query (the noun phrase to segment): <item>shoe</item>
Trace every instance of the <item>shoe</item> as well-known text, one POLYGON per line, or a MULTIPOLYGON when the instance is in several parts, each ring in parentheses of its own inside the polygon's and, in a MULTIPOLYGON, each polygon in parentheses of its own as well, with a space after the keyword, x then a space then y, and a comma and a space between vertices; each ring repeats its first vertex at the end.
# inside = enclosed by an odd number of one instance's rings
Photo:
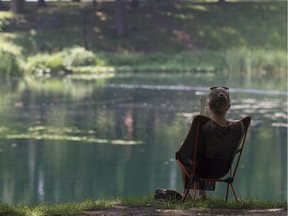
POLYGON ((206 194, 202 195, 198 195, 196 198, 197 201, 206 201, 208 198, 206 194))
POLYGON ((182 199, 182 195, 176 191, 171 189, 165 189, 157 188, 155 191, 154 199, 155 197, 155 199, 159 199, 169 201, 180 201, 182 199))

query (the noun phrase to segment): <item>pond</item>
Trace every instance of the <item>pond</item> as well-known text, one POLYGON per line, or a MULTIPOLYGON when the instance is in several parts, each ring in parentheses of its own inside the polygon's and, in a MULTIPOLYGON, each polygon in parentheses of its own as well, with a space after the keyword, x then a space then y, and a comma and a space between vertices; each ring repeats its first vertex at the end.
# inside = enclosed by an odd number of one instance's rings
MULTIPOLYGON (((230 86, 232 105, 228 118, 238 119, 248 115, 252 116, 253 121, 249 130, 246 144, 234 185, 239 197, 245 198, 271 200, 282 200, 287 198, 287 90, 276 85, 275 90, 266 86, 254 88, 246 83, 219 80, 214 82, 213 77, 197 75, 159 76, 146 76, 138 74, 98 79, 87 77, 69 77, 54 79, 35 79, 27 77, 19 80, 1 82, 0 113, 1 120, 0 129, 0 197, 2 202, 13 203, 57 203, 79 201, 89 198, 118 197, 152 195, 156 187, 171 188, 181 191, 181 186, 178 165, 174 158, 174 154, 183 140, 189 127, 192 117, 198 113, 200 108, 200 96, 208 93, 209 86, 220 84, 230 86)), ((209 192, 210 196, 217 197, 224 196, 224 187, 218 184, 215 192, 209 192)))

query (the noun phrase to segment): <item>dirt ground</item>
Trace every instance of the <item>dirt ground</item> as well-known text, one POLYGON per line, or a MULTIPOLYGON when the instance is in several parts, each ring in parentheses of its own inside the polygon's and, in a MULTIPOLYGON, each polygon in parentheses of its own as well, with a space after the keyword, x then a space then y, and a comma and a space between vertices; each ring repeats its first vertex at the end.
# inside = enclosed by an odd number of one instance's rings
POLYGON ((219 216, 232 215, 242 215, 263 216, 278 215, 282 216, 287 215, 287 209, 264 209, 250 210, 228 209, 205 209, 193 208, 185 210, 163 210, 148 206, 146 207, 140 206, 142 207, 133 207, 119 206, 117 207, 103 210, 83 212, 80 216, 117 216, 121 215, 130 216, 134 215, 145 216, 166 216, 170 215, 172 216, 176 215, 183 216, 206 216, 215 215, 219 216))

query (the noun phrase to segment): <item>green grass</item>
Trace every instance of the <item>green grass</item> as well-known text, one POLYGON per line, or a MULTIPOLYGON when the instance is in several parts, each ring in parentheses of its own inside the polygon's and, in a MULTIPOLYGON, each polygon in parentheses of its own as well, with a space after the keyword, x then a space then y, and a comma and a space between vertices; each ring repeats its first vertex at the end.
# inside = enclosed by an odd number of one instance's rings
MULTIPOLYGON (((149 206, 159 209, 182 209, 182 210, 194 207, 192 202, 178 203, 159 201, 154 200, 150 195, 145 197, 134 197, 119 199, 106 199, 104 198, 96 200, 88 199, 78 203, 66 203, 50 205, 51 204, 27 205, 20 205, 0 204, 0 214, 7 215, 33 215, 37 216, 52 215, 72 215, 78 214, 84 211, 90 211, 111 208, 121 205, 130 207, 149 206)), ((211 198, 204 202, 196 202, 194 208, 220 208, 243 209, 262 209, 279 208, 283 208, 287 209, 287 201, 270 201, 248 200, 240 200, 239 204, 234 201, 228 201, 227 203, 222 199, 211 198)))
POLYGON ((287 67, 286 54, 284 51, 276 51, 272 52, 261 50, 256 50, 252 51, 244 48, 235 50, 225 51, 195 51, 193 52, 185 51, 175 54, 168 54, 156 52, 148 55, 141 53, 101 53, 95 54, 82 48, 75 48, 51 55, 47 54, 38 55, 28 58, 28 62, 26 70, 35 74, 43 71, 47 71, 54 74, 64 70, 71 70, 75 73, 105 73, 109 72, 116 73, 131 72, 135 73, 159 72, 171 73, 186 72, 190 73, 197 72, 219 72, 227 74, 236 74, 264 76, 285 76, 287 67))
POLYGON ((70 215, 80 213, 83 211, 89 211, 99 209, 104 209, 113 207, 119 204, 121 202, 117 199, 113 200, 101 199, 99 200, 86 200, 82 202, 78 203, 66 203, 51 205, 47 204, 31 205, 18 205, 0 204, 0 213, 4 215, 22 216, 27 215, 39 216, 50 215, 54 215, 58 214, 63 215, 70 215))

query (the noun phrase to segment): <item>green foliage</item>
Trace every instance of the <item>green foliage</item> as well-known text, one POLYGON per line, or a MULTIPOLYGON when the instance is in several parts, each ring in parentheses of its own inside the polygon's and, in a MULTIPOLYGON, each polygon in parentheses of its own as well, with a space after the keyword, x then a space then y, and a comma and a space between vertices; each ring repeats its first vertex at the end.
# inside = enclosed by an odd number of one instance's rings
POLYGON ((80 47, 76 47, 78 48, 67 49, 63 51, 52 54, 39 54, 28 58, 29 63, 26 70, 33 74, 40 76, 44 74, 61 74, 65 69, 70 70, 74 67, 77 67, 93 65, 105 65, 105 61, 98 57, 92 52, 80 47))
POLYGON ((125 53, 121 53, 121 55, 114 53, 107 53, 103 54, 103 55, 107 62, 110 66, 125 66, 129 65, 130 66, 139 65, 143 65, 143 64, 146 59, 146 58, 144 59, 142 54, 138 53, 123 52, 125 53))
POLYGON ((28 58, 28 63, 26 66, 26 70, 30 73, 34 74, 38 76, 50 75, 50 73, 52 74, 61 73, 64 68, 63 61, 63 54, 61 53, 57 53, 53 55, 45 54, 40 54, 28 58))
POLYGON ((108 66, 117 68, 117 71, 123 71, 128 70, 128 72, 147 71, 164 71, 168 72, 185 71, 190 71, 201 70, 207 71, 212 68, 212 70, 218 68, 223 67, 224 61, 225 56, 221 52, 209 51, 184 51, 174 54, 168 54, 159 52, 146 54, 144 53, 106 53, 102 54, 106 61, 108 66))
POLYGON ((80 47, 76 47, 76 48, 69 49, 65 51, 64 52, 64 61, 63 63, 66 68, 70 68, 74 66, 85 66, 93 64, 95 64, 96 61, 94 53, 85 49, 85 48, 80 47))
POLYGON ((16 205, 12 205, 4 203, 0 204, 0 211, 2 215, 13 215, 18 216, 25 215, 25 212, 27 209, 28 208, 24 207, 16 205))
POLYGON ((34 52, 53 52, 77 46, 83 46, 84 23, 84 13, 87 19, 86 27, 87 31, 86 42, 88 46, 94 53, 103 52, 110 52, 149 53, 153 52, 174 53, 184 50, 227 50, 235 48, 248 47, 252 49, 286 49, 286 1, 250 2, 228 2, 223 5, 207 3, 197 4, 190 3, 178 4, 171 1, 158 7, 152 7, 148 4, 143 4, 139 8, 123 7, 126 33, 124 37, 118 39, 113 32, 114 20, 114 3, 102 3, 98 6, 96 14, 94 9, 83 9, 83 4, 52 2, 48 4, 52 7, 47 7, 36 10, 34 3, 26 6, 27 13, 19 19, 6 14, 8 12, 0 12, 0 21, 5 23, 4 27, 9 29, 9 34, 17 35, 12 41, 23 48, 23 53, 29 55, 34 52), (35 33, 31 33, 35 23, 28 20, 39 20, 35 33), (19 20, 25 24, 25 28, 18 24, 19 20))
MULTIPOLYGON (((161 7, 151 7, 147 4, 143 4, 138 8, 123 7, 126 35, 120 38, 116 37, 111 28, 114 24, 113 16, 114 10, 114 5, 110 3, 104 3, 100 5, 96 12, 92 9, 82 10, 82 3, 48 3, 52 6, 35 10, 35 4, 28 4, 25 10, 29 12, 18 17, 9 12, 0 12, 0 26, 2 22, 3 30, 0 35, 0 46, 16 54, 18 59, 28 62, 27 71, 37 74, 60 74, 66 69, 81 73, 110 72, 149 72, 153 71, 168 72, 220 71, 229 74, 235 73, 261 75, 278 75, 285 76, 287 64, 286 57, 286 3, 281 1, 272 2, 228 2, 223 5, 206 3, 200 4, 185 4, 169 3, 161 4, 161 7), (83 49, 84 13, 87 19, 85 42, 90 50, 83 49), (28 20, 35 20, 39 21, 37 28, 28 20), (25 27, 19 24, 20 20, 25 23, 25 27)), ((6 76, 14 75, 9 72, 0 72, 6 76)), ((4 66, 9 69, 9 64, 4 66)))
POLYGON ((260 76, 263 75, 278 75, 285 76, 287 67, 286 54, 284 51, 274 50, 251 50, 244 48, 240 49, 227 51, 225 58, 225 64, 224 68, 228 73, 245 74, 252 74, 260 76))
POLYGON ((59 71, 64 69, 63 62, 63 58, 64 58, 62 53, 55 53, 57 54, 53 55, 46 56, 45 64, 44 64, 47 68, 51 68, 54 71, 59 71))
POLYGON ((20 64, 16 57, 13 53, 6 51, 0 49, 0 60, 1 58, 0 65, 0 77, 5 78, 11 77, 14 76, 18 76, 22 75, 21 73, 20 64))
POLYGON ((112 72, 113 73, 121 73, 128 72, 130 73, 145 72, 214 72, 221 71, 230 74, 238 74, 249 75, 253 74, 258 76, 275 75, 285 76, 285 69, 287 65, 285 60, 286 56, 285 52, 280 51, 250 50, 245 48, 226 51, 227 52, 205 51, 186 51, 175 54, 158 53, 150 53, 149 55, 142 53, 101 53, 97 54, 80 47, 48 55, 49 54, 38 55, 28 58, 29 65, 28 70, 39 75, 47 73, 60 74, 64 69, 68 69, 76 73, 91 73, 91 74, 112 72))
POLYGON ((10 23, 11 25, 11 20, 14 16, 14 14, 12 12, 8 11, 1 11, 0 14, 0 32, 7 27, 9 27, 10 23))

